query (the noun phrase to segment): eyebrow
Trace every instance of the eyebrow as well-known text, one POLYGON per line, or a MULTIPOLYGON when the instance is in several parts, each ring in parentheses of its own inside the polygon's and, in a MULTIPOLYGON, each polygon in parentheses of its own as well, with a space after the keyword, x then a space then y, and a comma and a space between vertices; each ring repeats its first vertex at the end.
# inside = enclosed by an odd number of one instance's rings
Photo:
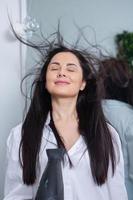
POLYGON ((74 63, 68 63, 67 66, 72 66, 70 65, 74 66, 73 65, 76 67, 78 66, 74 63))
MULTIPOLYGON (((67 63, 66 67, 67 66, 73 66, 77 67, 79 66, 74 63, 67 63)), ((59 66, 60 66, 60 63, 58 62, 52 62, 49 64, 55 64, 59 66)))
POLYGON ((60 65, 60 63, 56 62, 52 62, 49 64, 53 64, 60 65))

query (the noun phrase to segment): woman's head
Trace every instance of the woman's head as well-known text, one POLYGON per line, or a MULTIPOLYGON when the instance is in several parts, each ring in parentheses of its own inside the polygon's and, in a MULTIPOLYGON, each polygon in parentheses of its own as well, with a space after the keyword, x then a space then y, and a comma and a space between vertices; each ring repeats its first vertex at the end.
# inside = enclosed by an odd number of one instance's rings
POLYGON ((55 54, 48 65, 46 75, 46 84, 45 86, 48 91, 52 96, 57 97, 77 97, 79 93, 79 91, 82 91, 85 87, 86 83, 83 77, 83 73, 82 68, 80 64, 79 60, 75 54, 70 52, 62 52, 55 54))
POLYGON ((60 46, 57 48, 53 48, 47 55, 39 76, 38 78, 39 82, 37 82, 38 85, 42 85, 43 91, 41 90, 42 92, 46 92, 49 96, 64 97, 77 97, 81 95, 81 93, 84 93, 84 88, 85 90, 86 86, 90 80, 94 75, 94 69, 93 62, 94 64, 94 59, 90 54, 80 50, 72 48, 69 48, 65 46, 60 46))

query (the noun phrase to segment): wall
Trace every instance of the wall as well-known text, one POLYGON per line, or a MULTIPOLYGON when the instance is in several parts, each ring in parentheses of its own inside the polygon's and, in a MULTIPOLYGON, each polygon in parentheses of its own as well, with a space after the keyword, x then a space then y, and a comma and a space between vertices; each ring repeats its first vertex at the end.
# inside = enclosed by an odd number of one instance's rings
POLYGON ((78 0, 39 0, 37 1, 33 0, 28 1, 28 14, 36 18, 41 25, 41 28, 44 34, 48 34, 53 32, 56 30, 57 26, 58 19, 60 19, 61 25, 61 29, 65 38, 70 42, 76 38, 77 30, 74 24, 76 24, 80 27, 84 27, 89 26, 85 29, 85 34, 88 39, 91 43, 95 43, 95 38, 96 36, 97 43, 101 45, 111 54, 115 55, 115 49, 114 38, 115 34, 119 33, 124 30, 133 31, 133 14, 132 10, 133 6, 133 0, 110 0, 78 0))
POLYGON ((20 1, 16 0, 11 0, 13 1, 7 0, 0 0, 0 55, 0 200, 2 200, 3 196, 4 184, 4 180, 6 165, 5 157, 6 153, 6 141, 10 131, 12 127, 13 127, 21 121, 22 115, 22 97, 20 91, 21 68, 20 61, 20 46, 18 42, 14 38, 10 31, 9 21, 7 15, 7 8, 12 19, 16 21, 20 21, 20 4, 19 6, 20 1))

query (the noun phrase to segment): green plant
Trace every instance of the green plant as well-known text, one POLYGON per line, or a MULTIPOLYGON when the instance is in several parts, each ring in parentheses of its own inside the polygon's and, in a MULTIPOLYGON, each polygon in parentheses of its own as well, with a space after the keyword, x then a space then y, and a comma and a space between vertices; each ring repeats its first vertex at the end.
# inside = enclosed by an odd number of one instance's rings
POLYGON ((117 57, 127 60, 129 64, 129 66, 133 72, 133 32, 122 31, 124 32, 121 33, 116 35, 115 40, 117 47, 117 57))

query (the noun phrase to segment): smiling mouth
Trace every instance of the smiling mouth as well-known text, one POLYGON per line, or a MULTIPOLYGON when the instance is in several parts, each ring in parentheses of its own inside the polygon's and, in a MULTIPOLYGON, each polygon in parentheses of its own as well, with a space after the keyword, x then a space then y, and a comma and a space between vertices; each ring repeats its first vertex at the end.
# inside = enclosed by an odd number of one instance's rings
POLYGON ((71 84, 69 82, 65 81, 56 81, 55 84, 60 85, 65 85, 68 84, 66 85, 71 84))

